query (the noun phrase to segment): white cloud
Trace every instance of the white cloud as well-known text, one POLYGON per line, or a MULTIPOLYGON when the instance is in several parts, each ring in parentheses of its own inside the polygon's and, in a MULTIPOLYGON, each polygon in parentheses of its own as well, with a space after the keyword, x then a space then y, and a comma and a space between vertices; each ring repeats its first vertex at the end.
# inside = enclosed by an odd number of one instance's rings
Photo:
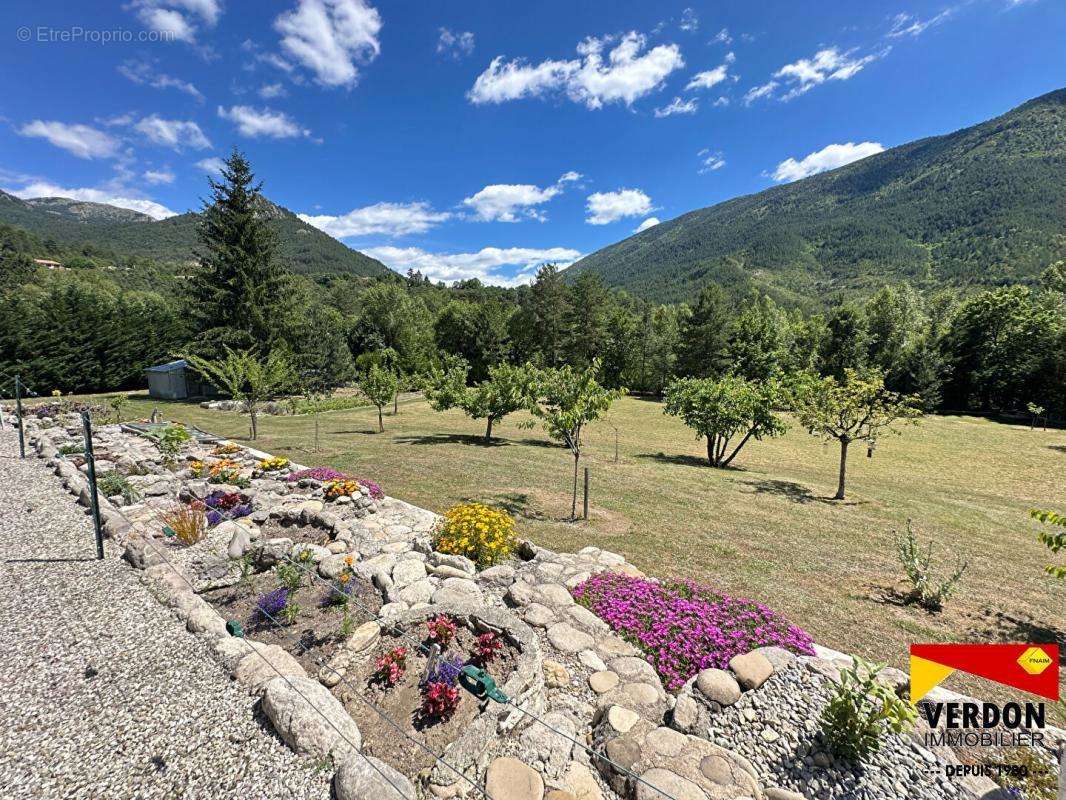
POLYGON ((929 28, 940 24, 954 13, 955 8, 948 8, 940 13, 926 20, 921 20, 915 15, 907 13, 899 13, 893 18, 891 27, 886 36, 893 38, 908 36, 916 37, 923 33, 929 28))
POLYGON ((588 38, 576 47, 580 58, 566 61, 545 60, 537 64, 530 64, 522 60, 504 61, 502 55, 494 58, 487 69, 479 75, 467 96, 474 104, 497 103, 559 91, 564 93, 572 100, 595 110, 611 102, 621 102, 627 105, 659 88, 667 76, 684 65, 679 46, 672 44, 659 45, 646 51, 646 36, 632 31, 620 37, 588 38))
POLYGON ((133 128, 154 143, 180 151, 186 146, 195 149, 203 149, 212 146, 196 122, 191 121, 175 120, 167 120, 155 114, 140 120, 133 128))
POLYGON ((749 105, 756 100, 764 97, 771 96, 773 92, 779 85, 777 81, 771 80, 764 84, 753 87, 746 92, 743 99, 745 104, 749 105))
POLYGON ((151 200, 126 194, 118 187, 118 193, 109 189, 89 188, 70 188, 44 181, 35 181, 20 188, 7 188, 3 190, 26 200, 41 197, 62 197, 81 201, 103 203, 139 212, 157 219, 163 219, 174 216, 178 213, 151 200))
POLYGON ((262 85, 258 91, 259 96, 264 99, 272 99, 280 97, 284 97, 287 93, 285 89, 280 82, 278 82, 262 85))
POLYGON ((356 209, 339 216, 298 214, 302 220, 335 237, 349 237, 382 234, 393 236, 423 233, 451 217, 451 213, 434 211, 426 202, 400 203, 381 202, 376 204, 356 209))
POLYGON ((701 166, 697 173, 701 174, 716 171, 724 167, 726 162, 721 151, 712 151, 708 148, 703 148, 698 154, 701 162, 701 166))
POLYGON ((460 253, 431 253, 416 247, 404 248, 384 246, 362 249, 364 253, 381 261, 400 273, 411 269, 418 270, 431 280, 448 282, 476 278, 485 283, 506 286, 520 285, 530 282, 539 266, 545 263, 555 263, 562 267, 568 266, 583 255, 580 251, 564 247, 540 248, 508 248, 486 247, 476 252, 460 253), (517 273, 511 276, 500 274, 503 267, 518 268, 517 273))
POLYGON ((468 31, 462 32, 454 32, 442 26, 439 30, 439 37, 436 50, 440 54, 445 54, 457 59, 470 55, 474 51, 475 41, 474 33, 468 31))
POLYGON ((146 85, 159 89, 174 88, 194 98, 198 101, 203 102, 204 96, 192 83, 155 71, 154 67, 149 62, 132 60, 124 63, 117 68, 118 72, 131 81, 139 85, 146 85))
POLYGON ((53 145, 67 151, 80 158, 87 159, 112 157, 116 155, 120 144, 119 140, 99 130, 83 124, 71 124, 55 121, 35 120, 19 128, 18 132, 25 136, 45 139, 53 145))
POLYGON ((731 44, 733 40, 727 28, 722 28, 712 39, 710 43, 719 43, 727 46, 731 44))
POLYGON ((789 89, 782 95, 781 100, 788 100, 803 94, 816 86, 831 80, 848 80, 863 69, 867 64, 885 56, 891 49, 887 48, 879 52, 859 57, 853 57, 855 50, 842 51, 835 46, 819 50, 811 59, 801 59, 782 67, 772 75, 775 80, 749 91, 745 98, 747 102, 770 93, 780 85, 789 89))
POLYGON ((651 200, 642 190, 625 188, 610 192, 596 192, 587 197, 587 209, 588 215, 586 219, 587 224, 600 225, 609 224, 625 217, 647 215, 652 209, 651 200))
POLYGON ((274 23, 275 30, 282 35, 281 46, 287 55, 313 72, 318 83, 327 86, 353 86, 358 82, 359 72, 356 61, 372 61, 380 52, 379 34, 382 26, 381 17, 377 10, 362 0, 298 0, 296 8, 277 17, 274 23))
POLYGON ((650 217, 641 222, 639 226, 632 231, 635 234, 642 232, 650 228, 660 224, 660 220, 655 217, 650 217))
POLYGON ((253 138, 264 137, 279 138, 310 137, 310 131, 301 127, 291 118, 283 112, 268 108, 258 109, 243 105, 235 105, 228 109, 219 106, 217 110, 218 116, 233 122, 241 135, 253 138))
POLYGON ((148 170, 143 173, 144 179, 150 184, 172 184, 175 179, 174 173, 167 170, 148 170))
POLYGON ((654 114, 655 118, 661 118, 679 114, 691 114, 696 112, 698 108, 698 102, 694 99, 689 99, 684 101, 679 97, 675 96, 671 103, 666 106, 655 109, 654 114))
POLYGON ((779 164, 772 176, 775 181, 792 181, 839 167, 874 154, 882 152, 885 148, 880 143, 867 141, 856 144, 851 142, 840 144, 831 144, 820 150, 811 153, 799 161, 793 158, 789 158, 779 164))
POLYGON ((210 174, 219 175, 225 163, 220 157, 209 157, 195 162, 195 166, 201 170, 210 174))
POLYGON ((212 28, 216 24, 221 13, 221 5, 219 0, 134 0, 127 8, 136 9, 137 15, 145 27, 183 41, 191 42, 195 40, 198 21, 212 28))
POLYGON ((686 32, 694 32, 698 30, 699 26, 699 18, 693 8, 689 7, 684 9, 679 26, 680 29, 686 32))
POLYGON ((523 217, 544 221, 545 215, 534 207, 549 201, 564 191, 564 184, 577 181, 582 177, 579 173, 570 171, 563 174, 553 186, 541 187, 530 184, 499 184, 487 185, 472 196, 464 199, 463 204, 474 210, 478 219, 485 221, 517 222, 523 217))
POLYGON ((693 76, 687 85, 685 90, 702 89, 710 89, 726 80, 729 76, 728 71, 728 66, 735 61, 735 54, 731 52, 726 55, 724 63, 710 70, 700 72, 693 76))
POLYGON ((729 96, 721 95, 714 101, 713 105, 716 107, 722 107, 730 105, 730 101, 729 96))

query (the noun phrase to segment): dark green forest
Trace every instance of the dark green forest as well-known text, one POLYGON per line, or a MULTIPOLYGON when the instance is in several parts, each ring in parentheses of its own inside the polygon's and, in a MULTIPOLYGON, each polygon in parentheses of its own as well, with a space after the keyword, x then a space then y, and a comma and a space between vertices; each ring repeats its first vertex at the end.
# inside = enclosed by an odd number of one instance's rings
POLYGON ((1066 256, 1066 88, 1035 99, 998 118, 959 131, 898 146, 845 167, 682 215, 589 255, 566 271, 571 278, 586 272, 598 274, 606 285, 659 301, 691 301, 702 287, 713 282, 740 296, 754 288, 786 304, 815 308, 823 297, 862 297, 885 285, 904 281, 924 291, 948 287, 986 287, 1020 283, 1036 287, 1043 269, 1066 256))
POLYGON ((42 392, 107 391, 143 387, 143 368, 188 352, 217 358, 226 348, 286 351, 303 383, 294 390, 335 386, 354 381, 359 369, 386 353, 406 386, 415 387, 451 354, 467 360, 471 382, 484 381, 491 366, 503 362, 585 367, 596 362, 605 385, 659 395, 675 377, 715 377, 731 374, 758 381, 816 374, 843 377, 847 369, 877 369, 891 390, 919 395, 926 410, 1023 412, 1033 404, 1061 417, 1066 411, 1066 261, 1053 264, 1029 281, 992 287, 929 288, 910 281, 888 282, 866 293, 823 305, 815 314, 752 287, 706 285, 691 303, 663 304, 606 287, 596 272, 584 271, 572 279, 552 265, 543 265, 532 285, 508 290, 468 281, 445 287, 415 273, 371 278, 342 272, 301 273, 295 266, 246 160, 235 152, 223 183, 212 183, 211 196, 196 221, 197 260, 176 271, 171 264, 130 257, 112 262, 89 243, 64 245, 11 225, 0 225, 0 369, 42 392), (64 263, 65 269, 51 271, 33 262, 43 257, 64 263))

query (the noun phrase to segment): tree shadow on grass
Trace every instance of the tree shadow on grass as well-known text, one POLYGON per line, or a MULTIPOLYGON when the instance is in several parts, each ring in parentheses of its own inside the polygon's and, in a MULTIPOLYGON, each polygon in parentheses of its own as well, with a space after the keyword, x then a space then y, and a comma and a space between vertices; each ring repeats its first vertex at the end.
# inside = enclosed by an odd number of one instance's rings
POLYGON ((765 479, 759 480, 737 481, 743 485, 753 487, 753 494, 769 494, 779 496, 785 499, 798 504, 820 503, 828 505, 853 506, 864 504, 862 501, 841 501, 828 496, 817 496, 807 487, 791 481, 765 479))
POLYGON ((399 444, 424 445, 457 444, 485 447, 496 447, 510 445, 508 440, 496 438, 486 441, 483 436, 466 434, 427 434, 396 437, 394 441, 399 444))
POLYGON ((706 457, 681 454, 667 454, 661 451, 657 453, 646 453, 636 454, 635 458, 655 461, 659 463, 681 466, 696 467, 707 469, 716 469, 723 472, 745 472, 744 468, 732 465, 718 468, 712 468, 706 457))
MULTIPOLYGON (((492 496, 487 500, 488 505, 501 509, 514 516, 529 520, 541 521, 549 519, 543 512, 532 506, 533 500, 530 494, 523 492, 504 492, 492 496)), ((464 497, 462 502, 485 502, 483 498, 464 497)))
POLYGON ((1023 618, 998 610, 986 607, 971 626, 968 636, 975 640, 1011 642, 1055 643, 1062 647, 1066 647, 1066 629, 1058 628, 1039 621, 1023 618))
POLYGON ((1066 453, 1066 445, 1061 445, 1056 444, 1052 445, 1048 445, 1047 448, 1062 453, 1066 453))
MULTIPOLYGON (((351 435, 355 434, 366 435, 378 435, 383 433, 376 428, 366 428, 368 429, 346 430, 329 431, 327 435, 351 435)), ((384 433, 388 433, 387 429, 384 433)))

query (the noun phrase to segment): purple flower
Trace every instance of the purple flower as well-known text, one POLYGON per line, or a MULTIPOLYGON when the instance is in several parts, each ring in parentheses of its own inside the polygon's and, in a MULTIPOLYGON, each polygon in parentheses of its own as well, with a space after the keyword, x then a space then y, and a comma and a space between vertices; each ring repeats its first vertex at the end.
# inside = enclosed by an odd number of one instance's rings
POLYGON ((439 658, 435 666, 429 673, 424 684, 443 683, 449 686, 455 686, 458 682, 460 676, 464 665, 461 657, 456 655, 450 655, 439 658))
POLYGON ((603 571, 575 587, 573 594, 578 603, 592 610, 623 638, 643 650, 669 690, 677 690, 696 673, 708 667, 725 668, 732 657, 762 646, 775 645, 803 654, 813 655, 813 641, 809 634, 785 620, 763 604, 722 594, 711 587, 683 578, 659 582, 603 571))
POLYGON ((369 491, 371 497, 376 500, 383 499, 385 495, 379 484, 371 480, 363 478, 357 478, 358 483, 366 487, 369 491))
POLYGON ((256 607, 252 620, 253 624, 268 621, 273 622, 284 609, 288 602, 289 589, 282 587, 260 596, 257 600, 256 607))
POLYGON ((314 467, 290 473, 286 478, 286 481, 292 482, 307 478, 324 482, 335 480, 350 480, 349 476, 343 473, 328 467, 314 467))
POLYGON ((209 510, 205 516, 209 526, 214 526, 218 524, 223 520, 223 516, 221 512, 216 510, 209 510))

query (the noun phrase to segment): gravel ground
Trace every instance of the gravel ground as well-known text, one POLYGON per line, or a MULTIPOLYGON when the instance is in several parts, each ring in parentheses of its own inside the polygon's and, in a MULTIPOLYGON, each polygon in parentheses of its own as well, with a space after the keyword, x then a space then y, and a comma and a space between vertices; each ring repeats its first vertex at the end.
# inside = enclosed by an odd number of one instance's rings
POLYGON ((945 778, 942 768, 938 768, 933 755, 905 735, 885 734, 881 747, 862 767, 854 768, 827 758, 817 735, 821 712, 834 690, 829 680, 808 667, 802 660, 795 660, 788 667, 775 673, 759 690, 744 693, 740 701, 712 717, 710 739, 749 758, 766 786, 782 786, 822 800, 942 800, 963 797, 961 790, 945 778))
POLYGON ((204 645, 155 600, 114 550, 109 548, 105 560, 96 562, 91 520, 37 458, 18 459, 17 437, 8 428, 0 433, 0 621, 0 798, 328 798, 331 773, 309 759, 297 757, 278 739, 249 696, 228 678, 204 645))

